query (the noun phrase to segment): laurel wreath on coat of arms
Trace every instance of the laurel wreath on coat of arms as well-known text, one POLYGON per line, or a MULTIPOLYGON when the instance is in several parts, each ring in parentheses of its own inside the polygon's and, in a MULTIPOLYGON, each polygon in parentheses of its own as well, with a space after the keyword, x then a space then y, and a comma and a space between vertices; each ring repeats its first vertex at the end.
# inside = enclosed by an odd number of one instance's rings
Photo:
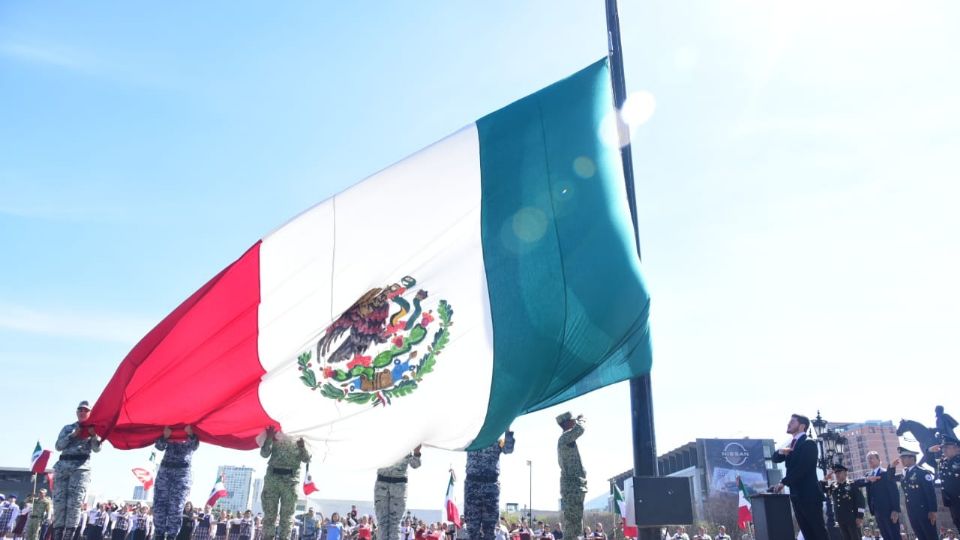
POLYGON ((415 288, 417 281, 407 275, 397 283, 381 288, 372 288, 330 325, 316 344, 315 350, 307 350, 298 356, 299 379, 310 389, 319 390, 322 397, 359 405, 384 406, 391 404, 393 398, 406 396, 417 389, 424 376, 433 371, 437 357, 448 344, 453 311, 447 300, 440 300, 435 310, 425 310, 422 304, 430 296, 424 288, 415 288), (313 369, 314 357, 318 359, 317 371, 313 369))

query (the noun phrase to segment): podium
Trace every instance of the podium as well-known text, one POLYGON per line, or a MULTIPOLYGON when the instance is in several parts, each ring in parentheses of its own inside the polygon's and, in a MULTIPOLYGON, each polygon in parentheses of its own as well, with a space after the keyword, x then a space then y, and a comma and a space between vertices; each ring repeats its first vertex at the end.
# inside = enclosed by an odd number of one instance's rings
POLYGON ((788 495, 783 494, 761 493, 751 497, 751 509, 755 531, 755 540, 796 540, 796 534, 794 530, 791 505, 788 495))

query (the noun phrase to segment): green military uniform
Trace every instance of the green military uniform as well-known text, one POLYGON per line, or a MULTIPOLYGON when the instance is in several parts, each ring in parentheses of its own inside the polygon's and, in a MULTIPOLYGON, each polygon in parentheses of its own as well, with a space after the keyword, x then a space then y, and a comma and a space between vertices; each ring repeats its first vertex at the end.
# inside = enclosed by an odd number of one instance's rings
POLYGON ((269 458, 267 470, 264 478, 262 494, 262 505, 264 513, 263 522, 264 538, 273 540, 276 530, 279 505, 279 540, 289 540, 293 515, 297 499, 296 490, 299 482, 300 464, 310 461, 311 455, 303 448, 299 447, 296 441, 286 438, 276 440, 268 435, 260 451, 262 457, 269 458))
POLYGON ((574 419, 570 412, 559 415, 556 419, 558 424, 562 426, 573 419, 575 423, 570 429, 566 429, 558 441, 558 459, 561 472, 560 490, 561 494, 561 509, 563 513, 564 532, 573 539, 583 534, 583 508, 585 494, 587 490, 586 473, 583 467, 576 441, 584 432, 583 419, 579 418, 574 419))
POLYGON ((44 522, 48 517, 50 513, 52 505, 52 500, 43 493, 36 497, 33 503, 29 517, 25 536, 26 540, 38 540, 41 528, 44 522))

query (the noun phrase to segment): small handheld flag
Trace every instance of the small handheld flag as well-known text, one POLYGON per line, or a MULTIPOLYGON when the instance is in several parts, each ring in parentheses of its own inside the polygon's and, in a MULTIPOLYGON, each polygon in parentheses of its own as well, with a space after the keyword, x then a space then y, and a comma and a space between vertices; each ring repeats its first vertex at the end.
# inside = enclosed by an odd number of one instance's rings
POLYGON ((303 484, 303 492, 306 497, 313 493, 319 491, 313 480, 311 475, 309 471, 309 465, 307 465, 305 478, 303 484))
POLYGON ((737 478, 739 502, 738 505, 738 525, 740 529, 748 529, 748 523, 752 522, 752 517, 751 506, 746 489, 739 475, 737 478))
POLYGON ((31 472, 35 474, 43 473, 46 469, 49 458, 51 453, 50 450, 43 450, 38 440, 32 456, 31 463, 31 472))
POLYGON ((455 476, 453 471, 451 468, 446 494, 445 508, 446 512, 446 521, 453 523, 457 528, 461 528, 460 513, 455 496, 455 476))
POLYGON ((223 476, 221 474, 217 479, 213 488, 207 500, 206 505, 213 507, 219 499, 228 496, 228 492, 225 485, 223 476))
POLYGON ((156 467, 156 452, 151 452, 151 455, 146 466, 142 467, 135 467, 130 470, 143 487, 145 492, 150 490, 154 484, 156 467))

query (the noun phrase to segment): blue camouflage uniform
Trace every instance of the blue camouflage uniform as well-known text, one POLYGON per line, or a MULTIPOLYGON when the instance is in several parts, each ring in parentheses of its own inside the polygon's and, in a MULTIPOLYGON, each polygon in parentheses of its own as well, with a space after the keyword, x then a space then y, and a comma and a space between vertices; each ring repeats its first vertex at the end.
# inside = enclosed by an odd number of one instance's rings
POLYGON ((195 434, 190 436, 184 441, 170 441, 162 436, 156 441, 155 448, 165 453, 160 464, 155 486, 153 508, 154 540, 175 539, 182 525, 183 511, 192 483, 191 470, 192 454, 198 448, 199 440, 195 434))
MULTIPOLYGON (((60 540, 72 538, 79 527, 81 519, 81 506, 84 501, 90 478, 90 453, 100 451, 101 444, 99 439, 84 432, 80 437, 74 437, 74 433, 80 426, 78 421, 63 427, 58 436, 55 447, 61 453, 58 462, 54 465, 55 479, 52 499, 54 508, 53 514, 54 540, 60 540)), ((84 401, 81 406, 89 407, 84 401)))
POLYGON ((499 479, 501 454, 513 453, 515 442, 513 431, 507 431, 503 440, 499 440, 484 448, 467 452, 466 477, 464 487, 466 528, 471 540, 493 540, 495 529, 499 521, 499 504, 500 488, 499 479))

